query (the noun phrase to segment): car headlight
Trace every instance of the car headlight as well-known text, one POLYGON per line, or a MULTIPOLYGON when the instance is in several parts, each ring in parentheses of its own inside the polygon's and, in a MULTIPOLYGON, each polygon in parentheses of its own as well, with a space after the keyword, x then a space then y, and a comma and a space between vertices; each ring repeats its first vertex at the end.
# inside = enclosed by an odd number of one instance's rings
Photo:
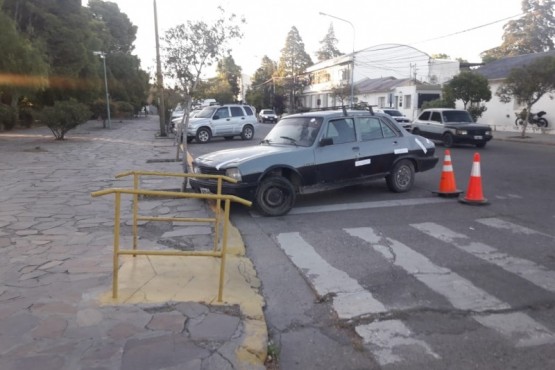
POLYGON ((458 129, 460 130, 456 130, 456 134, 459 135, 466 135, 468 134, 467 130, 462 130, 458 129))
POLYGON ((201 170, 200 167, 195 164, 193 164, 192 167, 193 173, 197 174, 201 174, 201 170))
POLYGON ((226 176, 230 177, 234 179, 239 182, 240 181, 242 180, 242 177, 240 172, 238 168, 230 168, 226 170, 226 176))

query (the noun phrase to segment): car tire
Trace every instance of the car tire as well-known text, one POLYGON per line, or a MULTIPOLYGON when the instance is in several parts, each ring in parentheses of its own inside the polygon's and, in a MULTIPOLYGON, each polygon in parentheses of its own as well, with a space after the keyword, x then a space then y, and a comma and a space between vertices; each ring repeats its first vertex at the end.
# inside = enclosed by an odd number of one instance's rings
POLYGON ((210 131, 208 128, 202 127, 204 128, 199 128, 197 131, 196 137, 196 141, 200 143, 206 143, 210 141, 212 136, 210 131))
POLYGON ((445 148, 451 148, 453 145, 454 141, 453 134, 452 134, 448 132, 442 135, 442 142, 445 148))
POLYGON ((539 118, 537 123, 538 125, 538 127, 547 127, 548 125, 548 124, 547 120, 543 118, 539 118))
POLYGON ((249 140, 253 139, 254 135, 254 128, 250 125, 245 125, 243 128, 241 135, 242 140, 249 140))
POLYGON ((420 132, 421 131, 417 128, 413 128, 412 130, 412 134, 417 135, 421 135, 420 132))
POLYGON ((415 171, 413 163, 410 160, 404 159, 397 162, 394 166, 392 171, 386 178, 386 183, 390 191, 397 193, 407 192, 411 189, 414 183, 415 177, 415 171))
POLYGON ((274 176, 270 176, 262 180, 256 191, 255 198, 256 206, 261 213, 266 216, 280 216, 289 212, 292 208, 296 199, 296 194, 295 189, 291 182, 286 178, 274 176))

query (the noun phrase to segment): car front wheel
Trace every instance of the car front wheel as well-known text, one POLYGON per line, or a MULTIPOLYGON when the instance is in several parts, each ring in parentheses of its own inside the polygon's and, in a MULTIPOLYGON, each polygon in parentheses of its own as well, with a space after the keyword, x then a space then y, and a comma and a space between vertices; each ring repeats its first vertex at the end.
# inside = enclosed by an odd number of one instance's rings
POLYGON ((209 129, 205 128, 199 128, 196 135, 196 141, 200 143, 206 143, 210 141, 211 137, 211 133, 209 129))
POLYGON ((453 135, 450 133, 446 133, 442 136, 442 140, 444 147, 449 148, 453 146, 454 140, 453 135))
POLYGON ((264 216, 280 216, 289 212, 295 203, 296 195, 294 187, 288 179, 275 176, 271 176, 262 180, 257 189, 255 198, 257 207, 264 216))
POLYGON ((400 193, 409 191, 412 187, 414 182, 415 176, 415 171, 413 163, 409 160, 401 160, 396 163, 391 173, 386 178, 386 183, 389 189, 393 192, 400 193))
POLYGON ((241 138, 244 140, 251 140, 254 136, 254 130, 252 126, 248 125, 245 125, 243 129, 241 134, 241 138))

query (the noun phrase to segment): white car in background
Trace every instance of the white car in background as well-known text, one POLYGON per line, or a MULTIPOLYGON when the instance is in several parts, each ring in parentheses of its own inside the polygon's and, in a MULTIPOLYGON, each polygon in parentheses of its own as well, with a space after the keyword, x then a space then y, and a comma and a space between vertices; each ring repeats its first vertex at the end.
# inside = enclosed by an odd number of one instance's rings
POLYGON ((411 121, 404 115, 398 110, 393 108, 376 108, 378 109, 374 109, 374 112, 382 113, 386 114, 390 116, 396 121, 404 128, 408 130, 412 129, 411 128, 411 121))

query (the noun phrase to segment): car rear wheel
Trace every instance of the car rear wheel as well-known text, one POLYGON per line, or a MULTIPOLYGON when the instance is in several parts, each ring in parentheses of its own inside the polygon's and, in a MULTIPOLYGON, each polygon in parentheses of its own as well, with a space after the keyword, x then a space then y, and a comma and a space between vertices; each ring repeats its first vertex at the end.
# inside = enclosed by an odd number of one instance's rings
POLYGON ((251 140, 254 136, 254 129, 252 126, 248 125, 245 125, 243 129, 241 134, 241 138, 244 140, 251 140))
POLYGON ((446 133, 442 135, 442 140, 444 147, 449 148, 453 146, 454 140, 453 135, 450 133, 446 133))
POLYGON ((414 182, 415 176, 415 171, 413 163, 409 160, 401 160, 396 163, 390 175, 386 176, 386 183, 389 189, 393 192, 400 193, 409 191, 412 187, 414 182))
POLYGON ((412 134, 416 135, 420 135, 420 130, 417 128, 413 128, 412 130, 412 134))
POLYGON ((291 210, 295 202, 296 196, 294 187, 288 179, 282 177, 272 176, 262 180, 257 189, 255 197, 257 207, 264 216, 280 216, 285 214, 291 210))
POLYGON ((196 135, 196 141, 200 143, 206 143, 210 141, 211 137, 211 133, 209 129, 205 128, 199 128, 196 135))

